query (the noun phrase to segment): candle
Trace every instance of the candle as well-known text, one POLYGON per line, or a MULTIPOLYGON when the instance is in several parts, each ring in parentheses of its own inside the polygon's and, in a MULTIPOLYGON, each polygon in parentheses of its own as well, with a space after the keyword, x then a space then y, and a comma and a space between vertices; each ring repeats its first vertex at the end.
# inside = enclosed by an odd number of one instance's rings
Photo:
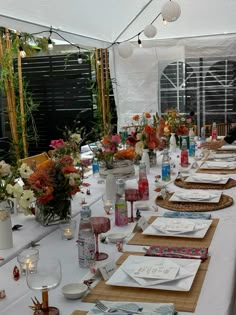
POLYGON ((36 271, 37 267, 37 263, 39 258, 39 253, 37 249, 26 249, 18 254, 17 259, 18 262, 20 266, 20 270, 22 275, 25 275, 27 269, 32 273, 36 271))
POLYGON ((64 237, 68 239, 74 238, 73 237, 73 230, 72 232, 71 228, 65 228, 64 231, 64 237))
POLYGON ((76 226, 76 222, 75 220, 71 220, 69 221, 61 222, 60 226, 61 234, 62 239, 66 240, 70 240, 74 238, 74 235, 76 226))

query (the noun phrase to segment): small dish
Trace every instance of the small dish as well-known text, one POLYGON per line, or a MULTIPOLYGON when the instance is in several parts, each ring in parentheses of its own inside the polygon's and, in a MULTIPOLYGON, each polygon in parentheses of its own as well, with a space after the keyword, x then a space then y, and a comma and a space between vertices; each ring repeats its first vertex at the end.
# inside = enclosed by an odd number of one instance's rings
POLYGON ((115 234, 111 234, 107 235, 108 238, 111 243, 122 242, 123 242, 126 237, 126 235, 122 233, 113 233, 115 234))
POLYGON ((88 288, 87 285, 86 285, 82 283, 71 283, 62 287, 62 291, 65 297, 69 299, 78 299, 82 297, 84 295, 88 288))

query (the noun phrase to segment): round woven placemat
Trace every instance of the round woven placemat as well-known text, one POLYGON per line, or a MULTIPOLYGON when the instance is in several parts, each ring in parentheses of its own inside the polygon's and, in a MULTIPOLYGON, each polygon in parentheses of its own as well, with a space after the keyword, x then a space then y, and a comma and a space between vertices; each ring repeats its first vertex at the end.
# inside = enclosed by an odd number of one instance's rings
POLYGON ((156 198, 156 204, 160 206, 169 210, 185 212, 203 212, 219 210, 230 206, 233 204, 233 198, 227 195, 223 194, 221 196, 219 203, 214 203, 194 202, 175 202, 169 201, 170 197, 174 194, 166 192, 166 197, 164 200, 161 195, 156 198))
POLYGON ((236 186, 236 180, 235 180, 231 178, 228 180, 226 184, 222 184, 206 183, 193 183, 187 182, 179 178, 177 178, 174 182, 175 185, 182 188, 189 189, 214 189, 225 190, 236 186))

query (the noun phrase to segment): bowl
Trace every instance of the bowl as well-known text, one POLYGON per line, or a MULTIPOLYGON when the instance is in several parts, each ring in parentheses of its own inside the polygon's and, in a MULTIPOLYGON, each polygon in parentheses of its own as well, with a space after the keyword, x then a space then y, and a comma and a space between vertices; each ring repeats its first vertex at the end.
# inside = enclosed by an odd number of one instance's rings
POLYGON ((87 285, 86 285, 82 283, 72 283, 65 285, 62 287, 62 291, 65 297, 69 299, 78 299, 82 297, 88 289, 87 285))
POLYGON ((126 234, 120 233, 115 233, 107 235, 108 238, 111 243, 122 242, 123 242, 126 237, 126 234))

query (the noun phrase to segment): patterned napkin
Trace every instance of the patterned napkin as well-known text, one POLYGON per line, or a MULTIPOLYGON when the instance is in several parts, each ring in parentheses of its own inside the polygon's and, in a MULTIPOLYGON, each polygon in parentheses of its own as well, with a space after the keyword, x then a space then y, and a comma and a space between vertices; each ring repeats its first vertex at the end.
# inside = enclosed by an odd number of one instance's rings
POLYGON ((194 213, 190 212, 185 212, 173 211, 171 212, 165 212, 163 216, 163 217, 170 218, 179 218, 196 219, 209 219, 211 218, 211 214, 194 213))
MULTIPOLYGON (((145 312, 145 314, 143 315, 148 315, 147 312, 151 315, 175 315, 176 313, 174 309, 174 305, 171 303, 144 303, 140 304, 124 302, 118 302, 102 301, 106 306, 111 307, 121 307, 128 311, 130 311, 130 313, 124 312, 125 311, 120 311, 112 312, 112 314, 117 315, 132 315, 132 311, 135 312, 145 312)), ((94 307, 86 314, 89 315, 95 315, 106 314, 99 310, 95 307, 94 307)), ((142 313, 139 314, 142 315, 142 313)))
POLYGON ((207 259, 208 253, 208 248, 204 248, 186 247, 181 247, 161 246, 156 245, 154 246, 150 246, 147 250, 146 248, 146 252, 145 256, 155 256, 160 257, 179 258, 196 259, 200 259, 204 260, 207 259))

